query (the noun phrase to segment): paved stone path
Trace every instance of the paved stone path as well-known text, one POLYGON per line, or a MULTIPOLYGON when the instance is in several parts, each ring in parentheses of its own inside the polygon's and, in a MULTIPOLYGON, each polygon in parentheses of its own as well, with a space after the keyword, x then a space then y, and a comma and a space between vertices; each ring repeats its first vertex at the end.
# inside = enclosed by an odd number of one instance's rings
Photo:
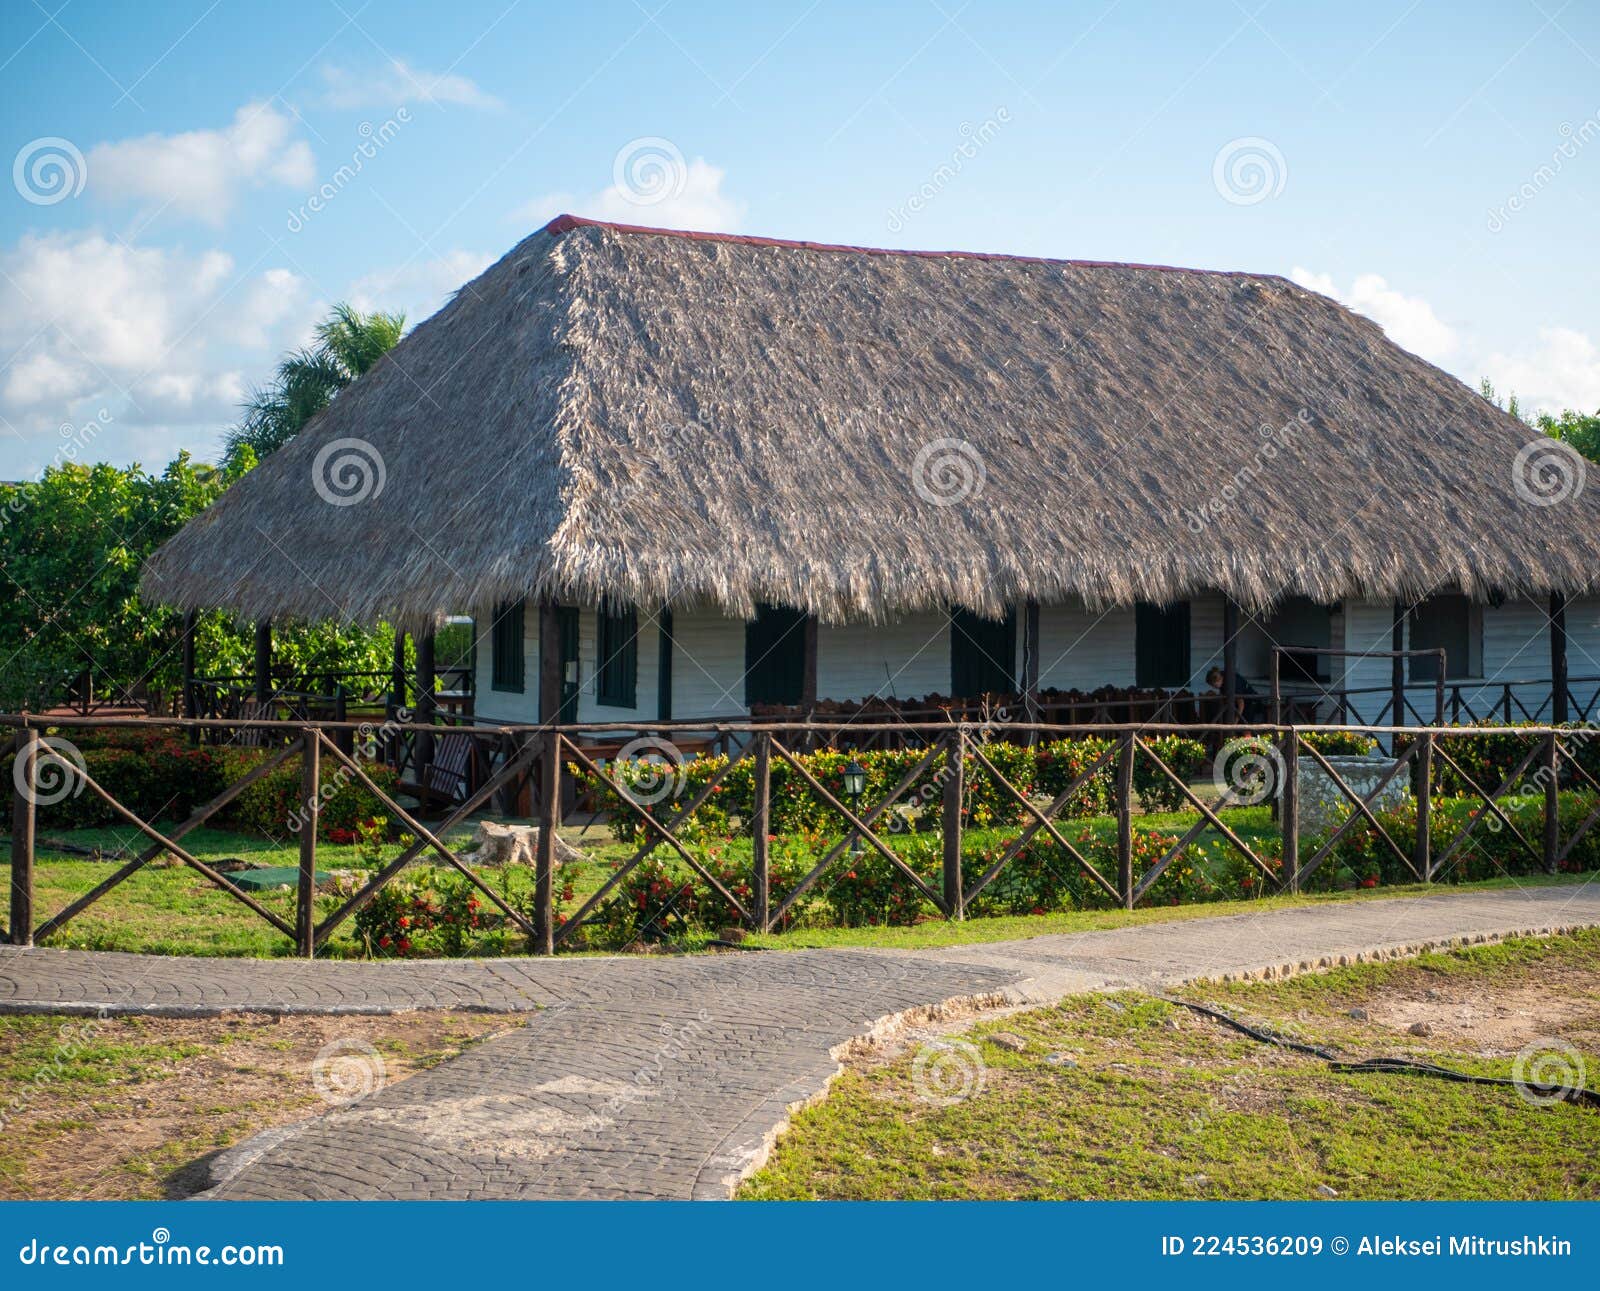
MULTIPOLYGON (((724 1197, 761 1160, 793 1107, 821 1093, 839 1069, 838 1054, 855 1039, 962 1007, 1045 1003, 1076 992, 1126 986, 1153 987, 1224 976, 1285 974, 1460 942, 1600 925, 1600 884, 1326 904, 1273 912, 925 951, 850 950, 738 953, 705 957, 466 961, 374 965, 328 962, 210 960, 0 947, 0 1011, 108 1011, 197 1014, 244 1010, 375 1013, 407 1008, 480 1008, 535 1016, 445 1064, 313 1119, 264 1133, 216 1159, 212 1195, 231 1198, 724 1197)), ((350 1038, 360 1040, 360 1019, 352 1016, 350 1038)))

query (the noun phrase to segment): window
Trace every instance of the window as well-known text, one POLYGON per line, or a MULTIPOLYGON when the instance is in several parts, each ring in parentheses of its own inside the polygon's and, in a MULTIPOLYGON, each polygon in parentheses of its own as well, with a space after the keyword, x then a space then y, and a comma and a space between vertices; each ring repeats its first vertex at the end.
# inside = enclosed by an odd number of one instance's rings
POLYGON ((772 605, 758 605, 756 618, 746 623, 745 670, 745 702, 747 707, 760 704, 796 705, 802 702, 804 688, 806 617, 802 611, 772 605))
MULTIPOLYGON (((1409 648, 1415 650, 1445 649, 1445 679, 1450 680, 1474 676, 1480 664, 1481 644, 1481 619, 1475 634, 1473 609, 1465 594, 1441 594, 1420 601, 1410 612, 1409 648), (1480 649, 1473 649, 1476 636, 1480 649)), ((1411 682, 1431 682, 1437 679, 1438 659, 1431 656, 1413 656, 1408 661, 1411 682)))
POLYGON ((636 708, 637 652, 637 610, 632 606, 614 612, 600 611, 597 615, 596 702, 602 706, 636 708))
POLYGON ((1136 685, 1142 687, 1176 688, 1187 686, 1191 675, 1190 648, 1190 608, 1187 601, 1164 606, 1139 602, 1135 608, 1135 647, 1136 685))
POLYGON ((1009 694, 1015 690, 1016 623, 1014 610, 1000 620, 986 619, 968 611, 958 609, 951 614, 951 693, 954 697, 967 698, 988 694, 1009 694))
POLYGON ((491 626, 491 684, 494 691, 521 693, 525 690, 524 646, 524 601, 518 601, 495 608, 491 626))

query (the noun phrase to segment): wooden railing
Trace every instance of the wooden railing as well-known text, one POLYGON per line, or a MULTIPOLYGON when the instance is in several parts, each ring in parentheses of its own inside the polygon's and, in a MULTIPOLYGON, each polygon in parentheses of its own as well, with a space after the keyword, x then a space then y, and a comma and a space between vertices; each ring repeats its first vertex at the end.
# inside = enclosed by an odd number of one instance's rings
MULTIPOLYGON (((1392 740, 1403 750, 1374 788, 1358 793, 1316 745, 1315 730, 1288 725, 1043 727, 1006 721, 1005 731, 1112 740, 1109 748, 1046 804, 1005 777, 990 754, 995 729, 964 723, 927 724, 912 731, 925 753, 876 803, 847 802, 821 782, 793 748, 794 724, 681 722, 641 727, 622 724, 432 728, 484 743, 485 776, 436 822, 402 805, 372 778, 372 764, 350 750, 357 723, 251 722, 279 746, 180 824, 163 830, 116 799, 67 749, 74 729, 112 726, 186 728, 241 725, 165 719, 83 720, 0 715, 0 726, 10 730, 0 755, 14 754, 9 941, 23 946, 50 935, 152 861, 169 854, 270 924, 308 958, 401 872, 427 853, 461 874, 545 955, 594 917, 619 883, 665 846, 726 905, 730 920, 762 932, 781 927, 808 893, 863 846, 876 851, 946 919, 956 919, 1042 833, 1108 898, 1131 910, 1203 834, 1216 834, 1275 890, 1297 891, 1352 830, 1364 825, 1417 881, 1431 882, 1487 820, 1510 832, 1538 867, 1553 873, 1600 818, 1600 805, 1563 837, 1558 793, 1563 782, 1600 795, 1600 785, 1577 755, 1600 731, 1586 727, 1344 727, 1339 729, 1392 740), (296 755, 300 760, 298 883, 293 921, 281 917, 185 848, 181 842, 255 782, 296 755), (63 777, 102 800, 110 813, 142 835, 149 845, 88 892, 41 919, 34 908, 37 804, 42 780, 63 777), (1282 857, 1275 867, 1218 814, 1249 796, 1230 783, 1208 802, 1156 752, 1153 736, 1203 733, 1262 741, 1277 763, 1282 857), (318 920, 314 900, 323 768, 331 764, 339 777, 359 782, 413 839, 358 890, 318 920), (610 788, 644 833, 643 843, 567 921, 557 924, 553 907, 557 829, 563 816, 563 777, 576 773, 610 788), (444 841, 452 828, 528 781, 540 830, 531 915, 515 909, 444 841), (703 735, 712 728, 730 750, 727 762, 669 811, 652 811, 630 794, 614 763, 604 766, 584 743, 647 734, 670 744, 674 732, 703 735), (734 770, 748 761, 753 769, 751 897, 742 901, 684 844, 680 830, 734 770), (839 824, 843 832, 787 892, 773 891, 769 861, 773 769, 781 763, 839 824), (940 802, 942 871, 936 884, 918 875, 880 833, 879 822, 932 770, 940 802), (1134 867, 1135 762, 1144 759, 1196 814, 1196 821, 1140 876, 1134 867), (963 857, 965 779, 979 772, 1015 803, 1024 825, 981 874, 966 873, 963 857), (1113 768, 1116 873, 1092 864, 1057 823, 1092 780, 1113 768), (1311 758, 1351 807, 1349 817, 1302 860, 1298 766, 1311 758), (1481 803, 1438 857, 1432 856, 1430 830, 1435 764, 1448 769, 1481 803), (1509 738, 1525 745, 1520 761, 1492 790, 1477 783, 1451 751, 1453 741, 1509 738), (1415 843, 1405 849, 1390 835, 1378 813, 1385 789, 1406 774, 1416 801, 1415 843), (1532 784, 1543 794, 1543 834, 1536 841, 1521 833, 1499 800, 1532 784)), ((887 729, 866 722, 850 729, 863 742, 887 729)), ((838 724, 821 724, 808 733, 837 740, 838 724)))

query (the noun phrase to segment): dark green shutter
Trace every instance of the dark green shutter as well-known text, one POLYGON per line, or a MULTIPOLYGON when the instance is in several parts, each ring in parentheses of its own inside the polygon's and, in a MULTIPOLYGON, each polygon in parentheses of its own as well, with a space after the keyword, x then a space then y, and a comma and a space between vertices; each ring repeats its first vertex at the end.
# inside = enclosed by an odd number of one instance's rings
POLYGON ((805 616, 803 612, 785 607, 758 604, 756 618, 746 623, 745 680, 745 706, 760 704, 796 705, 801 702, 804 688, 805 616))
MULTIPOLYGON (((1412 650, 1445 649, 1446 679, 1467 678, 1471 667, 1471 611, 1468 597, 1458 594, 1439 594, 1421 601, 1411 611, 1409 645, 1412 650)), ((1437 678, 1438 660, 1432 656, 1409 658, 1410 681, 1431 682, 1437 678)))
POLYGON ((629 708, 636 708, 637 652, 637 611, 630 606, 617 612, 600 611, 597 615, 596 703, 603 706, 629 708))
POLYGON ((1176 688, 1187 686, 1190 679, 1190 605, 1185 601, 1163 606, 1139 602, 1135 608, 1135 639, 1136 685, 1143 687, 1176 688))
POLYGON ((495 608, 491 628, 491 684, 494 691, 521 693, 525 690, 524 645, 524 601, 518 601, 495 608))
POLYGON ((951 614, 951 693, 953 697, 965 698, 988 694, 1008 694, 1015 691, 1016 617, 1014 609, 1009 610, 1003 620, 987 619, 959 608, 951 614))

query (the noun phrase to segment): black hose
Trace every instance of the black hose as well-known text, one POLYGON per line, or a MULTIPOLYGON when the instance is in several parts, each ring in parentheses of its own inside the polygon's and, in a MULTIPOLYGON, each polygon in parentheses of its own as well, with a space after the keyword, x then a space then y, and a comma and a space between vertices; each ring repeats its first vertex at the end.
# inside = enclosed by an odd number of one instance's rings
POLYGON ((1511 1087, 1529 1091, 1543 1098, 1557 1098, 1578 1105, 1600 1107, 1600 1092, 1580 1086, 1576 1088, 1471 1074, 1404 1057, 1377 1057, 1352 1062, 1323 1047, 1294 1040, 1244 1022, 1214 1007, 1172 996, 1158 994, 1156 998, 1212 1019, 1259 1042, 1318 1058, 1335 1072, 1360 1074, 1389 1073, 1424 1076, 1468 1084, 1511 1087))

